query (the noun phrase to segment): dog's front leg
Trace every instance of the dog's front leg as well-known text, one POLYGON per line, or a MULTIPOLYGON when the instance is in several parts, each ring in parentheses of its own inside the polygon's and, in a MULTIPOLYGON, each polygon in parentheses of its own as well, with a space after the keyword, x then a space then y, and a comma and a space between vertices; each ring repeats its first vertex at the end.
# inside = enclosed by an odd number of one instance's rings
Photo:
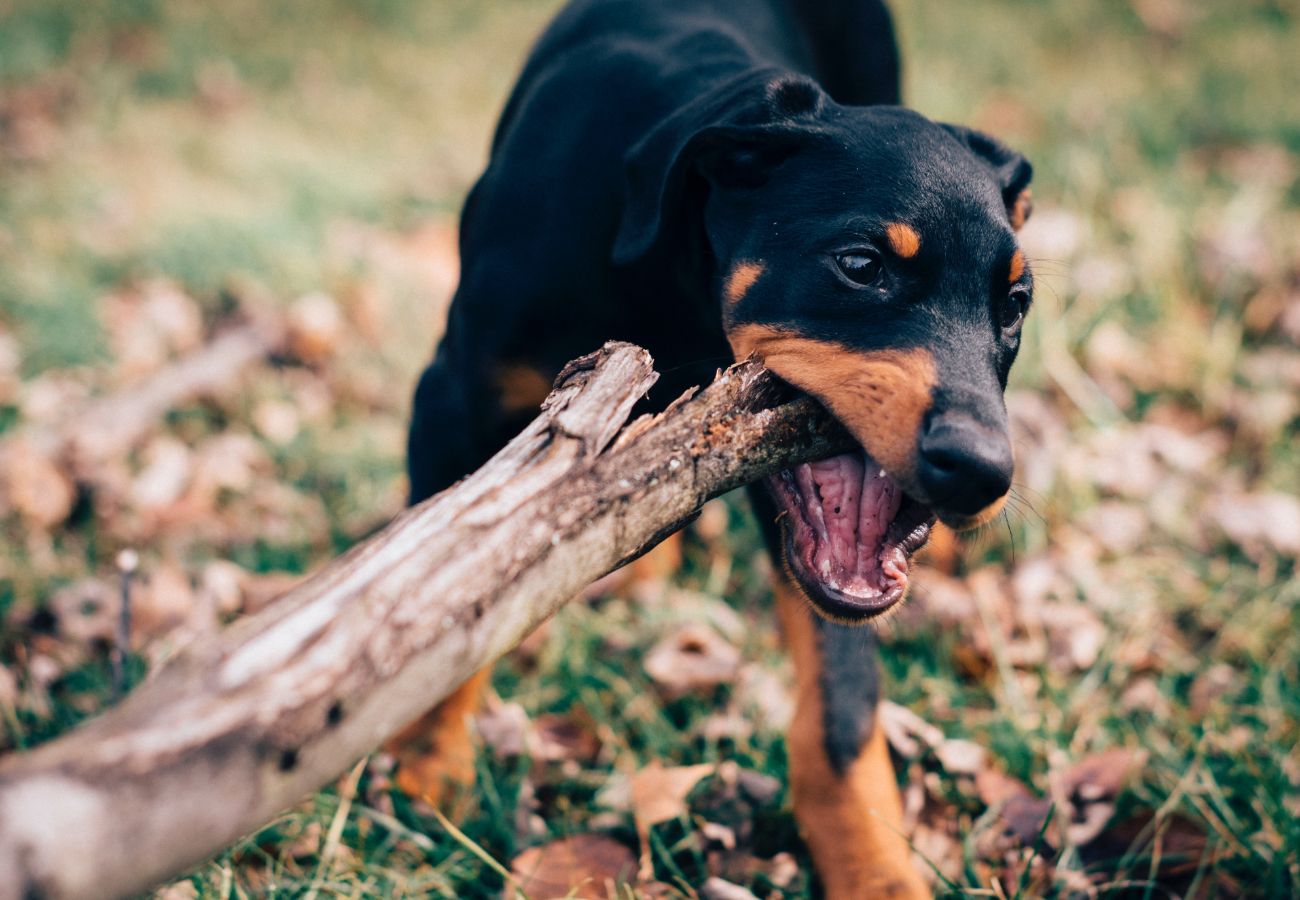
POLYGON ((795 716, 788 735, 791 786, 798 825, 810 849, 828 900, 865 900, 869 898, 924 898, 932 895, 912 865, 909 846, 901 831, 902 807, 886 740, 875 719, 879 689, 875 635, 869 628, 838 625, 817 617, 796 586, 783 574, 776 583, 778 610, 785 640, 795 666, 797 697, 795 716))

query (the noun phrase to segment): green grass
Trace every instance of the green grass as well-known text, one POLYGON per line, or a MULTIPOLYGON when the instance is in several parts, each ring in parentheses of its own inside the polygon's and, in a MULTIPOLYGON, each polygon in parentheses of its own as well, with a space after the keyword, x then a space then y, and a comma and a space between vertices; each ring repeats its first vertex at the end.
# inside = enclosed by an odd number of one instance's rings
MULTIPOLYGON (((1096 0, 967 4, 897 0, 908 101, 929 116, 990 129, 1033 159, 1038 213, 1027 234, 1039 295, 1012 383, 1013 407, 1035 428, 1021 445, 1021 483, 1009 517, 968 542, 963 571, 994 586, 985 615, 950 622, 929 594, 884 627, 889 696, 955 738, 970 738, 1041 797, 1067 762, 1115 746, 1144 751, 1147 761, 1120 796, 1110 838, 1031 865, 1032 849, 990 859, 995 821, 966 778, 950 774, 930 749, 900 769, 900 781, 924 784, 927 819, 957 850, 946 884, 955 896, 1020 896, 1065 896, 1086 875, 1102 897, 1295 896, 1300 886, 1300 581, 1294 556, 1226 541, 1211 519, 1220 491, 1300 493, 1298 348, 1276 319, 1300 288, 1300 101, 1296 94, 1300 9, 1287 0, 1127 2, 1096 0), (1016 601, 1003 576, 1023 578, 1050 571, 1050 611, 1088 610, 1105 629, 1093 662, 1067 666, 1061 646, 1022 660, 1007 655, 1059 635, 1016 601), (1205 458, 1151 463, 1128 455, 1160 425, 1190 436, 1205 458), (1000 614, 1027 616, 982 657, 978 638, 1000 614), (1107 547, 1113 514, 1144 516, 1131 543, 1107 547), (1164 845, 1188 838, 1195 857, 1173 873, 1164 845)), ((76 643, 41 617, 60 588, 89 576, 106 578, 120 546, 139 546, 149 569, 174 563, 193 575, 218 556, 254 572, 306 572, 359 538, 401 504, 402 429, 411 385, 437 334, 440 298, 396 252, 430 223, 448 223, 484 158, 491 127, 528 44, 557 5, 550 0, 253 2, 12 0, 0 6, 0 333, 13 333, 21 356, 16 388, 0 373, 0 425, 7 434, 30 423, 33 391, 73 378, 98 393, 115 384, 102 297, 161 276, 184 288, 210 322, 249 297, 284 305, 303 292, 328 291, 349 311, 379 303, 382 337, 352 341, 323 365, 283 361, 259 370, 236 393, 176 411, 163 428, 196 453, 218 434, 252 434, 263 457, 253 489, 223 488, 211 518, 248 526, 214 532, 205 521, 150 527, 107 486, 84 495, 66 522, 44 529, 0 509, 0 659, 18 687, 12 703, 0 689, 1 747, 27 747, 57 735, 109 703, 106 648, 76 643), (281 401, 303 410, 316 391, 329 401, 283 444, 257 430, 258 405, 281 401)), ((321 860, 322 843, 341 805, 338 788, 321 792, 187 876, 201 896, 501 896, 502 879, 476 850, 504 863, 540 839, 601 830, 635 847, 631 818, 608 790, 640 765, 731 761, 786 782, 785 739, 753 712, 738 685, 667 701, 636 662, 674 625, 726 607, 742 626, 732 637, 760 670, 785 678, 756 531, 737 499, 721 531, 689 535, 685 568, 648 603, 621 596, 565 608, 535 652, 508 658, 493 676, 497 692, 536 716, 570 717, 601 740, 601 754, 569 765, 481 755, 479 789, 456 837, 387 788, 379 762, 363 772, 333 859, 321 860), (755 723, 750 733, 704 737, 709 716, 736 707, 755 723)), ((655 876, 689 895, 707 875, 703 820, 753 826, 752 854, 793 853, 799 874, 779 888, 755 865, 735 877, 766 897, 817 896, 784 788, 766 806, 727 806, 707 782, 692 795, 692 816, 655 830, 655 876)), ((143 449, 121 463, 130 478, 145 466, 143 449)))

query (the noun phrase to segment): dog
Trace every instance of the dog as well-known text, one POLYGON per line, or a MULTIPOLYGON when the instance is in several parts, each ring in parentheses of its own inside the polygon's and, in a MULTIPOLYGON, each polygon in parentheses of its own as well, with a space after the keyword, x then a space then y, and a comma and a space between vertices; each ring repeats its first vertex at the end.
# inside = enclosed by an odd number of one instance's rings
MULTIPOLYGON (((935 123, 899 105, 899 58, 889 13, 879 0, 572 0, 539 39, 502 114, 486 170, 466 199, 460 234, 462 273, 443 340, 416 389, 409 439, 411 501, 423 500, 480 466, 533 417, 562 364, 615 338, 647 347, 661 372, 660 402, 710 378, 719 364, 754 355, 782 379, 821 402, 862 446, 856 451, 782 472, 750 491, 777 566, 777 612, 796 673, 797 709, 788 737, 794 810, 827 898, 928 896, 901 834, 901 800, 876 710, 879 694, 873 631, 859 626, 903 600, 911 559, 937 521, 961 530, 997 514, 1011 486, 1013 461, 1003 394, 1032 298, 1031 272, 1015 236, 1030 211, 1031 164, 996 139, 963 126, 935 123)), ((437 804, 448 786, 472 783, 474 770, 467 715, 475 709, 487 674, 481 673, 395 740, 399 787, 437 804)))

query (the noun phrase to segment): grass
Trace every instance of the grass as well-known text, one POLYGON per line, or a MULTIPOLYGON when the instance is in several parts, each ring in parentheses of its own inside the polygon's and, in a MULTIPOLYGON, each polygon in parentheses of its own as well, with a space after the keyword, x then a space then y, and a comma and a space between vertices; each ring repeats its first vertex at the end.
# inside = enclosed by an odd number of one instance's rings
MULTIPOLYGON (((1300 587, 1295 552, 1268 542, 1286 523, 1227 535, 1216 510, 1267 493, 1300 495, 1296 445, 1300 411, 1300 107, 1289 72, 1300 55, 1300 10, 1286 0, 949 4, 898 0, 908 100, 928 116, 986 127, 1034 160, 1039 211, 1026 234, 1039 294, 1012 388, 1022 470, 1011 515, 967 543, 961 578, 925 589, 885 630, 889 696, 954 738, 975 740, 998 768, 1049 800, 1070 762, 1113 747, 1143 752, 1146 761, 1115 799, 1114 823, 1090 845, 998 846, 999 817, 931 748, 901 766, 900 779, 923 795, 930 847, 952 896, 1072 896, 1084 878, 1100 896, 1296 896, 1300 883, 1300 587), (964 612, 944 605, 945 587, 976 598, 964 612), (1070 643, 1096 626, 1100 637, 1090 653, 1070 643)), ((250 296, 283 306, 305 292, 326 291, 353 317, 378 308, 377 336, 349 340, 323 364, 282 361, 258 371, 237 394, 178 410, 151 442, 120 463, 126 480, 142 477, 156 439, 174 436, 197 458, 220 435, 250 435, 259 455, 251 486, 222 488, 208 520, 160 528, 107 486, 82 496, 65 520, 40 527, 0 503, 6 540, 0 559, 1 746, 27 747, 56 735, 109 703, 104 645, 73 638, 49 612, 67 586, 106 577, 121 546, 139 546, 148 572, 174 566, 197 579, 213 557, 231 558, 252 573, 303 572, 331 557, 401 505, 402 429, 410 387, 437 334, 445 293, 420 266, 425 228, 447 226, 484 158, 491 126, 528 43, 556 7, 548 0, 227 3, 16 0, 0 4, 0 333, 17 351, 12 373, 0 366, 0 431, 38 422, 41 391, 63 399, 112 389, 119 376, 103 298, 164 277, 191 297, 207 324, 250 296), (277 402, 306 413, 287 442, 256 423, 277 402)), ((568 722, 600 743, 595 756, 548 762, 481 754, 479 790, 456 835, 388 789, 382 759, 373 760, 345 805, 341 787, 321 792, 188 875, 184 883, 201 896, 500 896, 502 865, 529 843, 598 829, 635 847, 633 824, 614 788, 638 766, 731 761, 786 783, 785 740, 740 682, 668 700, 634 661, 680 622, 715 621, 759 675, 785 678, 757 537, 741 500, 731 500, 688 536, 682 572, 642 592, 567 607, 536 646, 497 667, 495 689, 534 718, 568 722), (739 712, 752 728, 710 729, 722 711, 739 712)), ((692 795, 692 815, 654 831, 655 876, 690 897, 716 863, 701 822, 732 816, 754 858, 792 853, 798 874, 778 886, 756 861, 731 875, 763 896, 816 896, 784 788, 765 804, 720 806, 708 782, 692 795)))

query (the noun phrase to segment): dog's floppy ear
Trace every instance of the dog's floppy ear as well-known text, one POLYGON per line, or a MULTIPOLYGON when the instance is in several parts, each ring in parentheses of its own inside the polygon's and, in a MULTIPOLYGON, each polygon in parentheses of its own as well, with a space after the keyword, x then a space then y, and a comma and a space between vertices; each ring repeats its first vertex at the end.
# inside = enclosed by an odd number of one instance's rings
POLYGON ((654 246, 681 202, 691 175, 696 172, 713 184, 728 186, 757 186, 774 165, 791 155, 813 130, 827 99, 821 88, 809 78, 773 70, 751 72, 727 82, 672 113, 625 155, 625 190, 624 203, 612 252, 615 264, 628 264, 643 256, 654 246))
POLYGON ((999 185, 1010 222, 1014 229, 1019 230, 1032 213, 1032 197, 1029 185, 1032 178, 1032 167, 1027 159, 998 140, 982 132, 959 125, 943 124, 944 128, 961 142, 979 159, 989 167, 995 181, 999 185))

